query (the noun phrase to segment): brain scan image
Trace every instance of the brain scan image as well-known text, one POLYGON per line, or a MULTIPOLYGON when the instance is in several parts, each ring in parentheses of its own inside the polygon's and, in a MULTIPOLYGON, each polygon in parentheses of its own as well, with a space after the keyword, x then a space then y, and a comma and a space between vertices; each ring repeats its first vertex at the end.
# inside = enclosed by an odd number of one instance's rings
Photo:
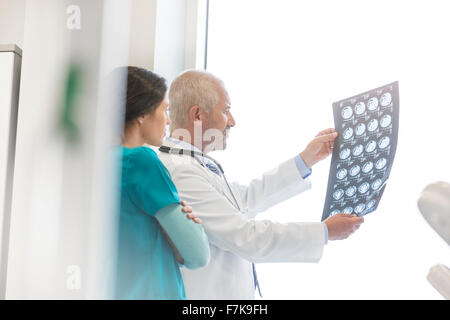
POLYGON ((346 140, 350 139, 353 135, 353 130, 352 128, 348 128, 344 130, 343 134, 343 138, 346 140))
POLYGON ((354 177, 355 176, 359 174, 360 170, 360 166, 359 165, 356 165, 352 166, 349 172, 350 176, 354 177))
POLYGON ((371 97, 373 98, 370 98, 367 104, 367 109, 371 111, 373 111, 377 109, 378 107, 378 99, 375 97, 371 97))
POLYGON ((371 186, 373 190, 378 190, 382 184, 382 180, 380 179, 376 179, 372 184, 371 186))
POLYGON ((358 102, 355 106, 354 110, 356 115, 360 115, 364 113, 366 109, 365 104, 364 102, 358 102))
POLYGON ((392 97, 390 93, 388 92, 386 93, 385 93, 381 96, 380 101, 381 106, 385 107, 386 106, 390 104, 392 100, 392 97))
POLYGON ((351 214, 353 212, 353 208, 350 206, 347 207, 343 209, 343 213, 347 214, 351 214))
POLYGON ((344 160, 348 158, 350 155, 350 149, 348 148, 341 150, 339 157, 340 155, 340 159, 344 160))
POLYGON ((341 168, 343 169, 340 169, 337 173, 336 177, 340 180, 344 179, 347 175, 347 170, 345 168, 341 168))
POLYGON ((355 208, 354 211, 357 214, 359 214, 363 212, 365 208, 365 204, 363 203, 358 204, 355 208))
POLYGON ((372 208, 376 203, 376 202, 375 200, 371 200, 367 203, 366 208, 368 209, 372 208))
POLYGON ((341 189, 336 190, 333 194, 333 198, 336 200, 340 200, 344 194, 344 191, 341 189))
POLYGON ((366 128, 365 124, 363 123, 359 123, 355 128, 355 133, 357 136, 361 136, 365 132, 366 128))
POLYGON ((384 168, 385 167, 387 162, 386 158, 381 158, 379 159, 378 159, 375 165, 376 169, 380 170, 384 168))
POLYGON ((369 161, 363 164, 362 169, 363 173, 369 173, 373 168, 373 162, 369 161))
POLYGON ((368 131, 371 132, 375 131, 378 127, 378 121, 377 119, 373 119, 371 120, 370 120, 367 126, 368 131))
POLYGON ((390 175, 397 146, 399 115, 399 97, 398 82, 394 82, 332 103, 335 128, 338 133, 334 146, 331 159, 327 190, 322 216, 322 221, 328 217, 337 213, 354 213, 361 217, 376 210, 384 192, 390 192, 386 186, 390 175))
POLYGON ((383 129, 384 128, 388 127, 391 123, 391 119, 392 119, 390 115, 384 115, 380 120, 380 125, 383 129))
POLYGON ((345 193, 347 197, 351 197, 355 195, 357 190, 358 189, 354 186, 350 186, 345 192, 345 193))
POLYGON ((366 182, 362 183, 358 188, 358 191, 362 194, 366 193, 369 190, 370 186, 368 182, 366 182))
POLYGON ((385 136, 387 137, 383 137, 378 143, 378 145, 380 149, 384 149, 389 146, 390 141, 389 137, 385 136))
POLYGON ((345 119, 346 120, 351 118, 353 114, 352 108, 349 106, 348 106, 343 109, 342 110, 341 114, 343 119, 345 119))
POLYGON ((373 152, 376 148, 376 142, 372 140, 373 141, 369 141, 366 146, 365 149, 366 152, 369 153, 373 152))
POLYGON ((340 213, 340 211, 336 209, 337 210, 333 210, 330 214, 330 216, 332 216, 336 214, 340 213))
POLYGON ((353 156, 358 157, 356 156, 360 156, 363 153, 364 147, 360 144, 358 145, 357 145, 353 148, 352 152, 353 156))

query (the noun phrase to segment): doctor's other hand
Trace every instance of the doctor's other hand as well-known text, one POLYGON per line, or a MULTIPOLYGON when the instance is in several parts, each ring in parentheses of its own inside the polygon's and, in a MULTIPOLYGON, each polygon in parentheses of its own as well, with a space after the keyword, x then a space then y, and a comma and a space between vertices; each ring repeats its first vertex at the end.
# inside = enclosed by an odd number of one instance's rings
POLYGON ((304 151, 299 154, 308 168, 310 168, 315 164, 320 161, 324 159, 332 153, 334 141, 338 134, 333 128, 329 128, 322 131, 318 133, 314 139, 308 144, 304 151))
POLYGON ((340 240, 345 239, 360 227, 360 226, 364 221, 364 219, 355 215, 340 213, 327 218, 324 222, 326 223, 328 230, 328 240, 340 240))
POLYGON ((192 212, 192 208, 186 205, 187 204, 183 201, 180 201, 180 202, 182 206, 182 211, 186 213, 187 213, 186 217, 193 220, 195 222, 199 224, 201 224, 201 220, 193 213, 192 212))

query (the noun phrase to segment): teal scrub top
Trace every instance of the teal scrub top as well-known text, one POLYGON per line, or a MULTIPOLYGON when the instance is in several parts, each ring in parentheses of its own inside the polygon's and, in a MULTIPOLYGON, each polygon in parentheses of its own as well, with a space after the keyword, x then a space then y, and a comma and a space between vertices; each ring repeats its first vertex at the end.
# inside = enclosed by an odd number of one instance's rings
POLYGON ((171 204, 180 202, 176 188, 171 179, 169 172, 152 149, 145 147, 129 148, 119 147, 119 153, 122 158, 120 211, 119 215, 116 290, 116 299, 165 299, 169 300, 186 299, 184 287, 180 271, 180 265, 176 260, 171 246, 154 216, 161 209, 171 204))

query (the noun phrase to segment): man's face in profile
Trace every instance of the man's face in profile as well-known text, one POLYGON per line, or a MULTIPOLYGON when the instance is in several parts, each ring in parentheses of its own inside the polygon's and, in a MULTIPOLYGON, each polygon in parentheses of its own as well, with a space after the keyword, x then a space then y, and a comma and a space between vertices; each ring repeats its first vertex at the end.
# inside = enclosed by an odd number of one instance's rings
POLYGON ((230 108, 230 100, 227 92, 221 85, 217 90, 219 97, 219 101, 209 113, 208 118, 205 124, 204 129, 204 142, 211 142, 208 146, 209 151, 216 150, 226 150, 226 141, 229 134, 230 128, 235 126, 235 121, 231 113, 230 108))

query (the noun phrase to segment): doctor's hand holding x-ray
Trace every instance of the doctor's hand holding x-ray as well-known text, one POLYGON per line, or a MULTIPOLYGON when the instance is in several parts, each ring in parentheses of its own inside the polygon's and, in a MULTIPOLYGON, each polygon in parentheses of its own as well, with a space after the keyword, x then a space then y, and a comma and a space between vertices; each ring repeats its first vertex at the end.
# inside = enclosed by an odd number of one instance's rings
MULTIPOLYGON (((334 139, 337 137, 337 132, 331 128, 322 131, 310 142, 303 152, 299 154, 308 168, 312 168, 313 165, 329 156, 332 152, 334 139)), ((346 238, 353 232, 359 228, 364 219, 356 216, 357 215, 337 214, 325 220, 328 231, 328 240, 341 240, 346 238)))
MULTIPOLYGON (((334 139, 337 137, 337 132, 331 128, 322 131, 310 142, 303 152, 299 154, 308 168, 312 168, 313 165, 329 156, 332 152, 334 139)), ((325 220, 325 224, 327 225, 328 233, 328 240, 341 240, 346 238, 353 232, 359 228, 364 219, 356 216, 357 215, 337 214, 325 220)))
POLYGON ((246 185, 228 182, 222 166, 206 154, 211 151, 226 148, 228 132, 237 124, 230 110, 230 99, 222 81, 208 72, 190 70, 181 74, 172 82, 169 94, 170 129, 171 135, 161 147, 159 157, 169 171, 181 197, 194 211, 201 220, 209 240, 211 253, 210 263, 206 267, 196 270, 182 269, 182 275, 188 299, 254 299, 255 289, 259 289, 258 280, 255 269, 255 263, 268 262, 318 262, 323 254, 323 249, 328 240, 346 239, 363 222, 362 218, 345 214, 337 214, 322 222, 302 222, 280 223, 268 220, 255 220, 256 215, 281 202, 311 188, 310 176, 313 165, 331 155, 333 143, 338 133, 333 129, 328 129, 320 132, 307 146, 304 151, 293 158, 283 162, 276 168, 268 171, 246 185))

